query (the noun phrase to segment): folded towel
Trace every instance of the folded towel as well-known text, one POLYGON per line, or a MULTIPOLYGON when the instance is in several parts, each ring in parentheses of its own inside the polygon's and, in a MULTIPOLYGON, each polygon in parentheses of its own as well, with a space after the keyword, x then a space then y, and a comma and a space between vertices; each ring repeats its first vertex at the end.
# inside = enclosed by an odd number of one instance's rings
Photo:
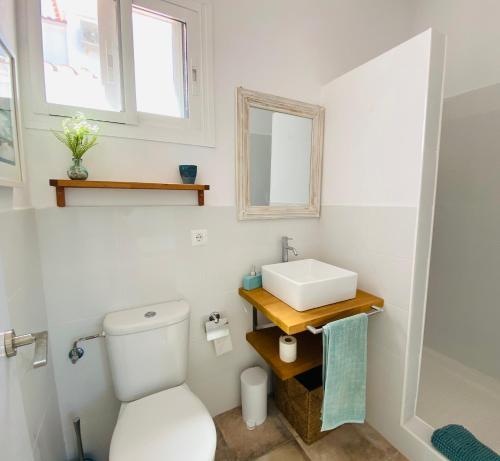
POLYGON ((359 314, 332 322, 323 327, 323 382, 324 394, 322 408, 322 431, 333 429, 345 423, 363 423, 365 418, 366 380, 367 345, 367 332, 368 318, 366 314, 359 314))
POLYGON ((435 430, 432 436, 431 441, 434 447, 451 461, 500 461, 500 456, 479 441, 466 429, 463 426, 451 424, 439 429, 435 430))

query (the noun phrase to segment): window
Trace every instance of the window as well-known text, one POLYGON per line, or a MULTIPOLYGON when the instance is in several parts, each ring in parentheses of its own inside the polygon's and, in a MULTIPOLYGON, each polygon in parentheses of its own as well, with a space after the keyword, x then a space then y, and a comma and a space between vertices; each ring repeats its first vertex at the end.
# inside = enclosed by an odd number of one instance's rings
POLYGON ((133 37, 137 110, 141 112, 178 117, 187 117, 188 113, 186 64, 186 23, 174 18, 133 5, 133 37))
POLYGON ((29 37, 29 58, 32 68, 31 76, 26 77, 26 86, 32 88, 33 117, 30 121, 32 127, 55 128, 61 121, 46 117, 52 115, 69 116, 80 110, 92 119, 115 123, 102 126, 102 133, 118 136, 213 146, 213 106, 211 68, 210 6, 203 0, 37 0, 23 0, 27 11, 26 32, 29 37))
POLYGON ((121 83, 116 3, 112 0, 41 0, 41 12, 45 89, 45 96, 48 103, 79 107, 116 111, 122 111, 121 83))

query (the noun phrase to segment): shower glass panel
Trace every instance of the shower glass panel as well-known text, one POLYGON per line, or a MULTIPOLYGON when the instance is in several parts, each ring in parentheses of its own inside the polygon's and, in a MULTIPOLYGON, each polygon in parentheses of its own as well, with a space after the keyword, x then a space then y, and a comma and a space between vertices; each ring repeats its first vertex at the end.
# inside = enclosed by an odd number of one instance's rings
POLYGON ((444 105, 433 241, 430 270, 428 298, 417 415, 435 428, 451 423, 465 425, 478 439, 500 453, 500 335, 498 330, 500 323, 500 83, 445 99, 444 105))

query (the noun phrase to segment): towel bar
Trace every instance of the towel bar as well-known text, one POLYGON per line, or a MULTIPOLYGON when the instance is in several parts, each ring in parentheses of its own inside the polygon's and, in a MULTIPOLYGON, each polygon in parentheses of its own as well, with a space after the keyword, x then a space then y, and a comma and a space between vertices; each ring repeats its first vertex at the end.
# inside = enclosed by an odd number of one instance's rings
MULTIPOLYGON (((310 325, 309 325, 305 328, 313 334, 317 335, 323 332, 323 328, 316 328, 310 325)), ((367 313, 367 316, 371 316, 380 313, 384 311, 383 307, 372 306, 370 307, 374 310, 371 312, 367 313)))

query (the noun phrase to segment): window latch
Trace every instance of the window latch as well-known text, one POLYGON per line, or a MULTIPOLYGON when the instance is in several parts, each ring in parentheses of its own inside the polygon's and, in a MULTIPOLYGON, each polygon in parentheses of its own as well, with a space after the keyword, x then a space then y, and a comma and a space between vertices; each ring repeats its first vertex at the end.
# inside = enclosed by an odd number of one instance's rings
POLYGON ((193 66, 191 70, 192 74, 192 94, 195 95, 199 95, 199 85, 198 81, 199 75, 198 68, 193 66))

